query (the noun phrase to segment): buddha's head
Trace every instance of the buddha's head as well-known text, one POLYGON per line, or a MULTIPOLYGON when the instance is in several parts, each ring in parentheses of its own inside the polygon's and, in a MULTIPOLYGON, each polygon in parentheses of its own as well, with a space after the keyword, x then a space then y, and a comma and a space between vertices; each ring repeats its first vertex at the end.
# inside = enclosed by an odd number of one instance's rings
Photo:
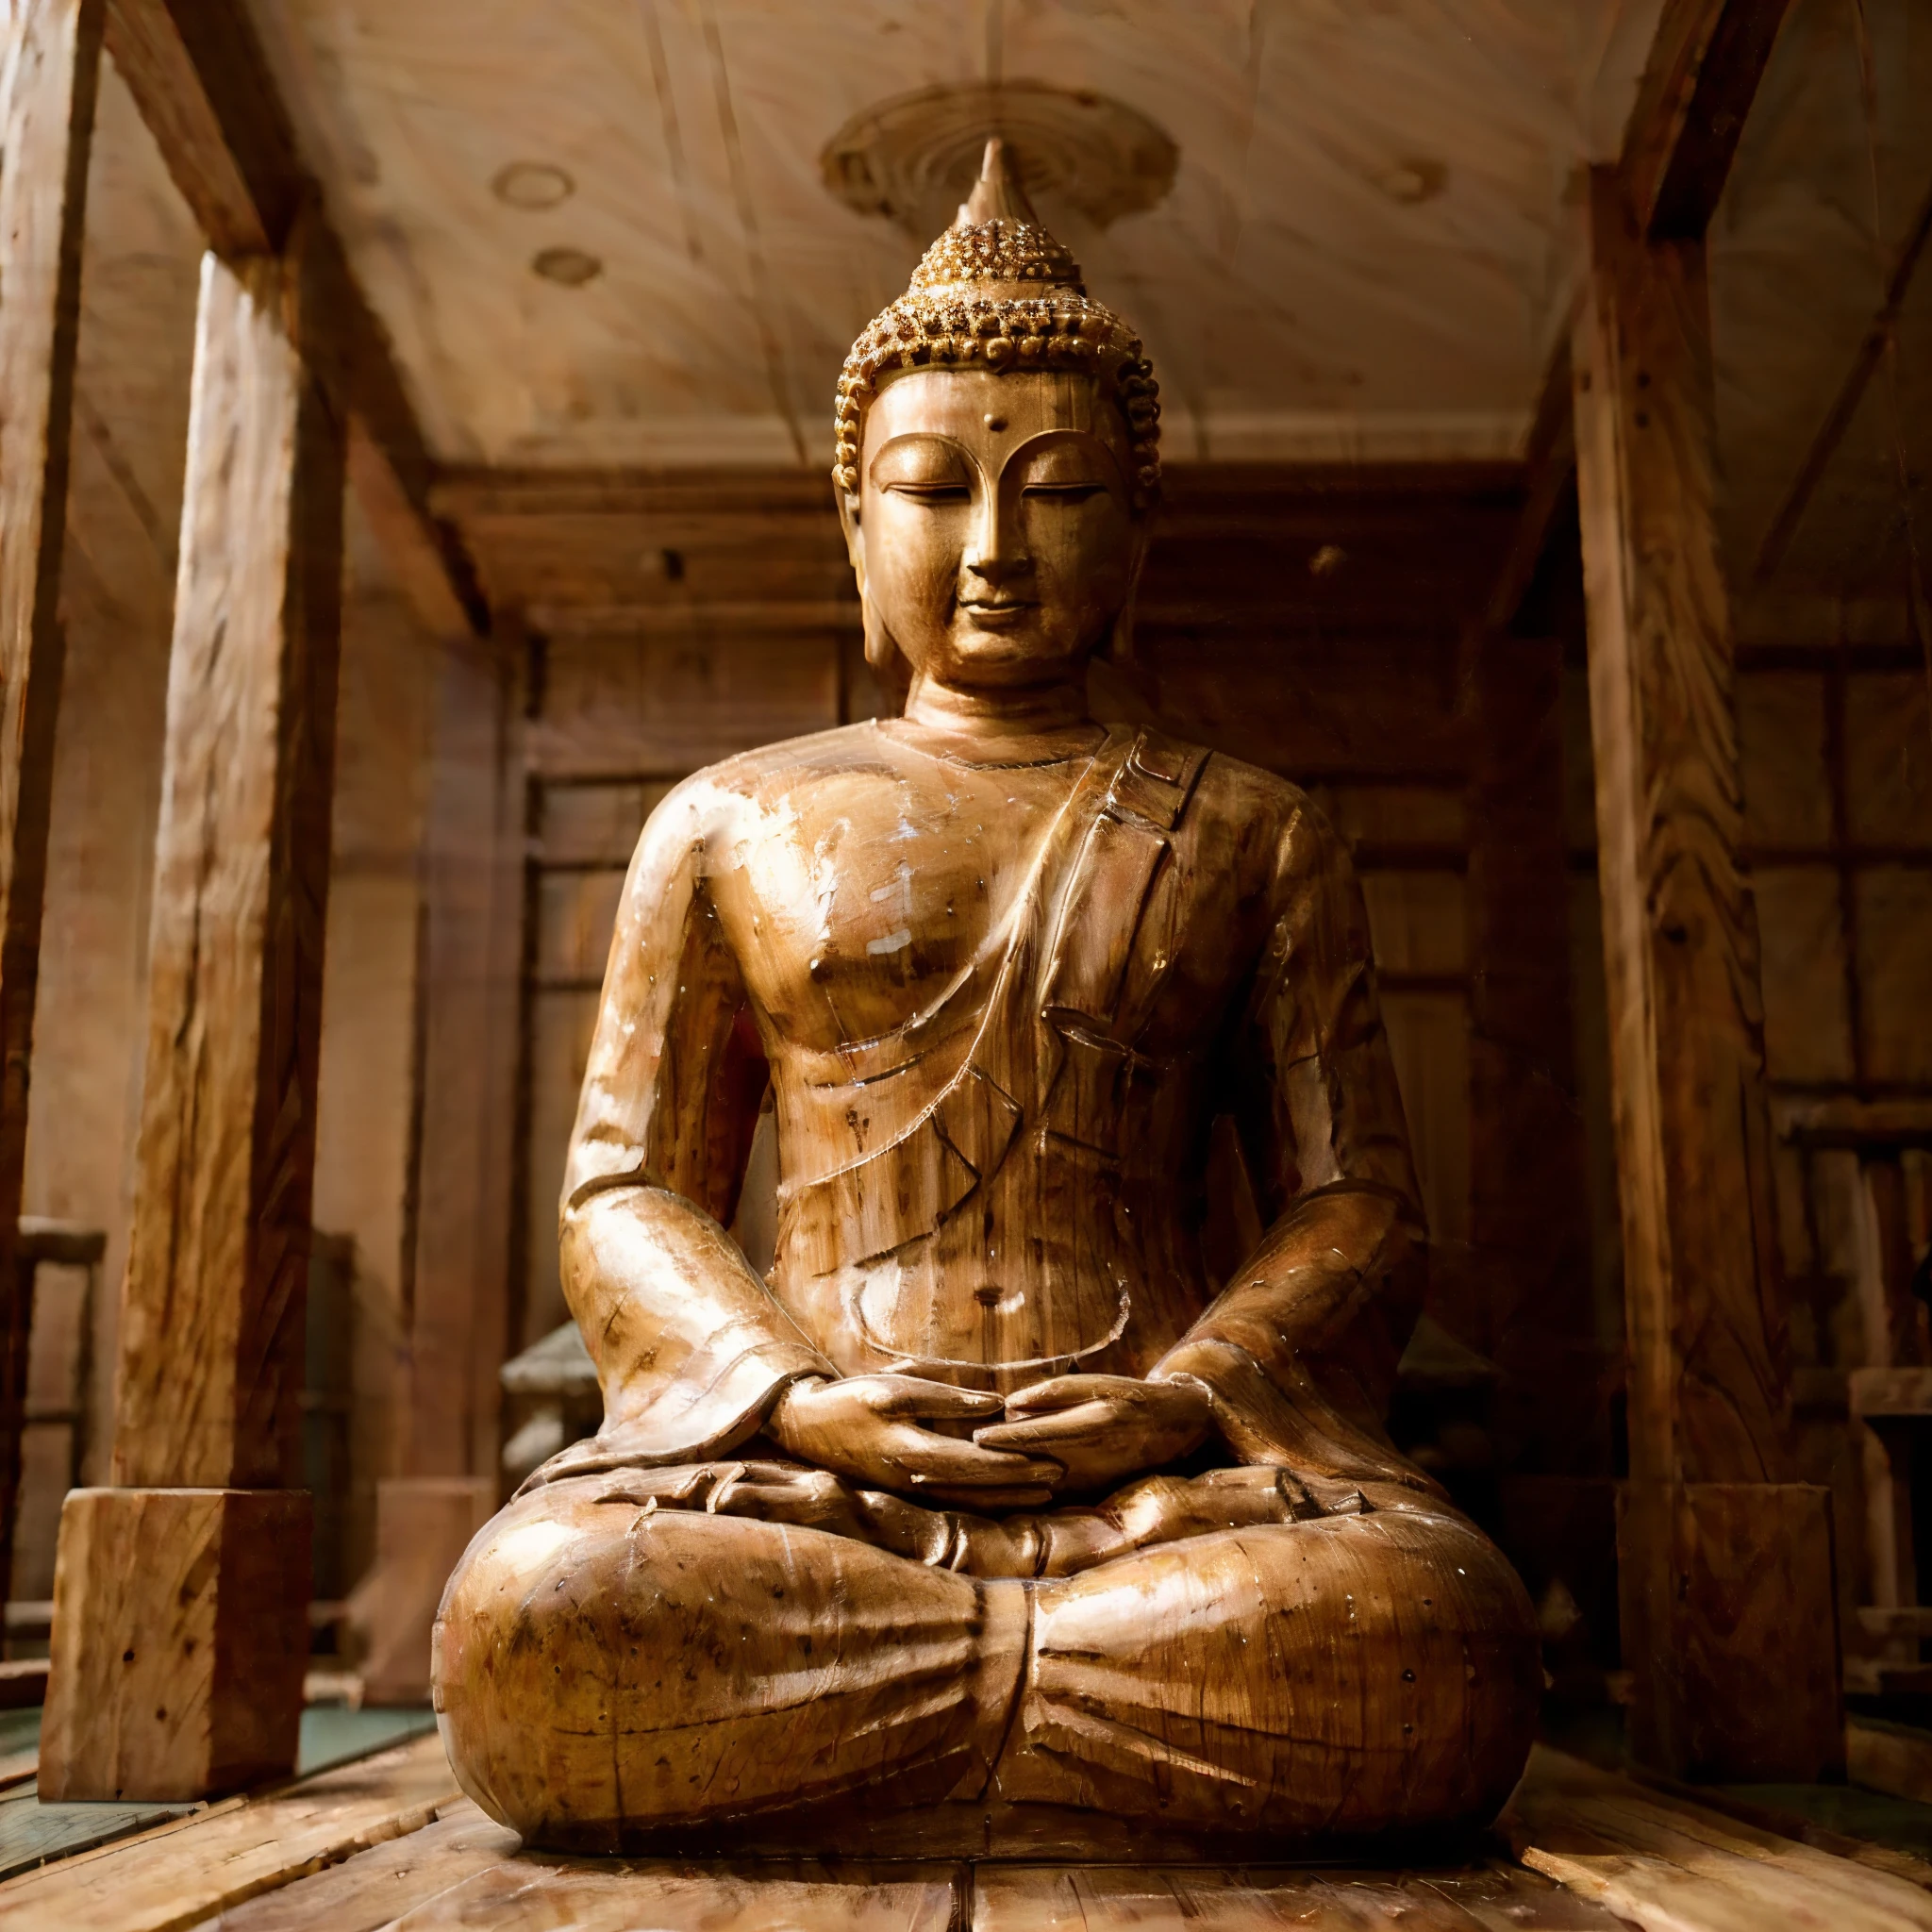
POLYGON ((907 292, 864 330, 849 355, 838 388, 835 486, 865 612, 867 658, 889 684, 913 674, 958 690, 1024 689, 1073 679, 1097 649, 1124 637, 1159 480, 1156 384, 1139 341, 1119 316, 1087 297, 1072 255, 1042 229, 993 140, 972 198, 924 258, 907 292))

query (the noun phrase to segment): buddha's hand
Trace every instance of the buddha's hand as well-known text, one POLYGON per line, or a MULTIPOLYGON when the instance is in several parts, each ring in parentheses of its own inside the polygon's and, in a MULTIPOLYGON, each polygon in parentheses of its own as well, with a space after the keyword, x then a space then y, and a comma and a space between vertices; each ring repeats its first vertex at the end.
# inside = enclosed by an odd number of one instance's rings
POLYGON ((1191 1380, 1150 1381, 1125 1376, 1074 1374, 1048 1379, 1006 1397, 1004 1421, 976 1429, 974 1439, 981 1447, 1050 1457, 1064 1467, 1063 1491, 1088 1493, 1107 1491, 1138 1473, 1168 1467, 1203 1442, 1212 1427, 1211 1403, 1206 1389, 1191 1380))
POLYGON ((809 1376, 788 1386, 765 1424, 765 1433, 797 1459, 873 1488, 896 1491, 929 1503, 978 1508, 1024 1508, 1047 1503, 1062 1474, 1058 1462, 1027 1454, 1011 1453, 921 1426, 924 1420, 974 1421, 999 1414, 1001 1398, 908 1375, 883 1374, 830 1379, 809 1376))

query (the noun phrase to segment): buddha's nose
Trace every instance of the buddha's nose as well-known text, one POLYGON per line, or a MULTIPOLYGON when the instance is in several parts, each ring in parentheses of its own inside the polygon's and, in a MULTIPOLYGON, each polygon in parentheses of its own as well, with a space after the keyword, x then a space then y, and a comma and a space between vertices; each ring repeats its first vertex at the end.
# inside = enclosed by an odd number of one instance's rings
POLYGON ((993 588, 1031 573, 1035 564, 1024 539, 1015 503, 1001 504, 998 492, 989 492, 975 508, 973 528, 962 560, 966 573, 993 588))

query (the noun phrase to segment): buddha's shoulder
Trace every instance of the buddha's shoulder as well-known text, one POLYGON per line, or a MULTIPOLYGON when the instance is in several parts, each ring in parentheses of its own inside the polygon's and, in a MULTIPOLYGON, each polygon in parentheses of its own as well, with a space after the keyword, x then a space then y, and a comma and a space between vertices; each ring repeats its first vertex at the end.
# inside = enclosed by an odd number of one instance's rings
POLYGON ((657 809, 703 823, 729 820, 748 809, 756 811, 783 806, 801 791, 817 789, 833 780, 886 772, 890 763, 883 740, 871 720, 751 748, 697 771, 675 786, 657 809))
MULTIPOLYGON (((1318 802, 1300 785, 1275 772, 1247 762, 1219 750, 1206 750, 1187 811, 1204 827, 1240 829, 1249 839, 1272 844, 1297 834, 1324 842, 1335 836, 1318 802)), ((1179 737, 1167 741, 1180 750, 1207 749, 1185 745, 1179 737)))

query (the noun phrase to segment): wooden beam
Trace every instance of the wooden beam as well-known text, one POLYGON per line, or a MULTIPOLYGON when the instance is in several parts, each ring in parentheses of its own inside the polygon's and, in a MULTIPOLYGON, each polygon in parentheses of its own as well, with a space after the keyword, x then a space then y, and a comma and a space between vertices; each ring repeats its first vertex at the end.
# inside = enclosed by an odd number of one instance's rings
POLYGON ((84 212, 102 38, 101 0, 27 0, 12 8, 10 83, 0 105, 0 1603, 9 1584, 32 1309, 32 1268, 16 1259, 28 1109, 28 1073, 38 977, 57 717, 65 644, 58 608, 64 545, 84 212))
POLYGON ((1828 1513, 1816 1491, 1790 1481, 1784 1285, 1779 1273, 1756 910, 1740 858, 1742 830, 1733 642, 1714 517, 1715 422, 1703 244, 1644 241, 1615 171, 1592 172, 1585 213, 1589 271, 1573 356, 1605 950, 1624 1262, 1630 1475, 1620 1533, 1625 1663, 1637 1673, 1632 1739, 1642 1757, 1674 1775, 1812 1778, 1842 1759, 1828 1513), (1725 1617, 1767 1649, 1727 1643, 1725 1617))
POLYGON ((1719 202, 1751 103, 1777 36, 1790 0, 1666 0, 1623 143, 1622 170, 1638 229, 1651 240, 1702 240, 1719 202))
MULTIPOLYGON (((1789 0, 1666 0, 1624 138, 1620 168, 1638 225, 1651 239, 1701 240, 1720 198, 1741 130, 1789 0)), ((1574 441, 1570 416, 1570 325, 1557 340, 1539 396, 1525 455, 1528 477, 1522 518, 1491 595, 1489 621, 1492 631, 1508 627, 1525 597, 1574 474, 1574 441)))
POLYGON ((1571 396, 1570 333, 1567 325, 1558 336, 1544 375, 1525 450, 1524 502, 1487 609, 1487 628, 1494 634, 1510 628, 1535 578, 1558 512, 1574 479, 1575 453, 1571 396))
POLYGON ((108 46, 175 180, 215 252, 232 257, 280 250, 305 208, 315 231, 309 246, 330 338, 328 356, 317 342, 317 364, 358 428, 350 466, 358 499, 420 619, 439 638, 488 633, 488 612, 458 538, 429 508, 433 466, 385 333, 366 303, 336 236, 315 213, 316 196, 301 161, 288 117, 255 34, 237 0, 108 0, 108 46))
POLYGON ((309 1507, 296 1484, 340 635, 344 458, 342 427, 302 352, 317 327, 318 281, 300 222, 282 258, 203 259, 149 957, 149 1026, 116 1387, 113 1490, 74 1492, 61 1520, 43 1792, 47 1797, 192 1797, 289 1768, 294 1750, 306 1656, 309 1507), (184 1570, 174 1557, 191 1544, 201 1556, 184 1570))

